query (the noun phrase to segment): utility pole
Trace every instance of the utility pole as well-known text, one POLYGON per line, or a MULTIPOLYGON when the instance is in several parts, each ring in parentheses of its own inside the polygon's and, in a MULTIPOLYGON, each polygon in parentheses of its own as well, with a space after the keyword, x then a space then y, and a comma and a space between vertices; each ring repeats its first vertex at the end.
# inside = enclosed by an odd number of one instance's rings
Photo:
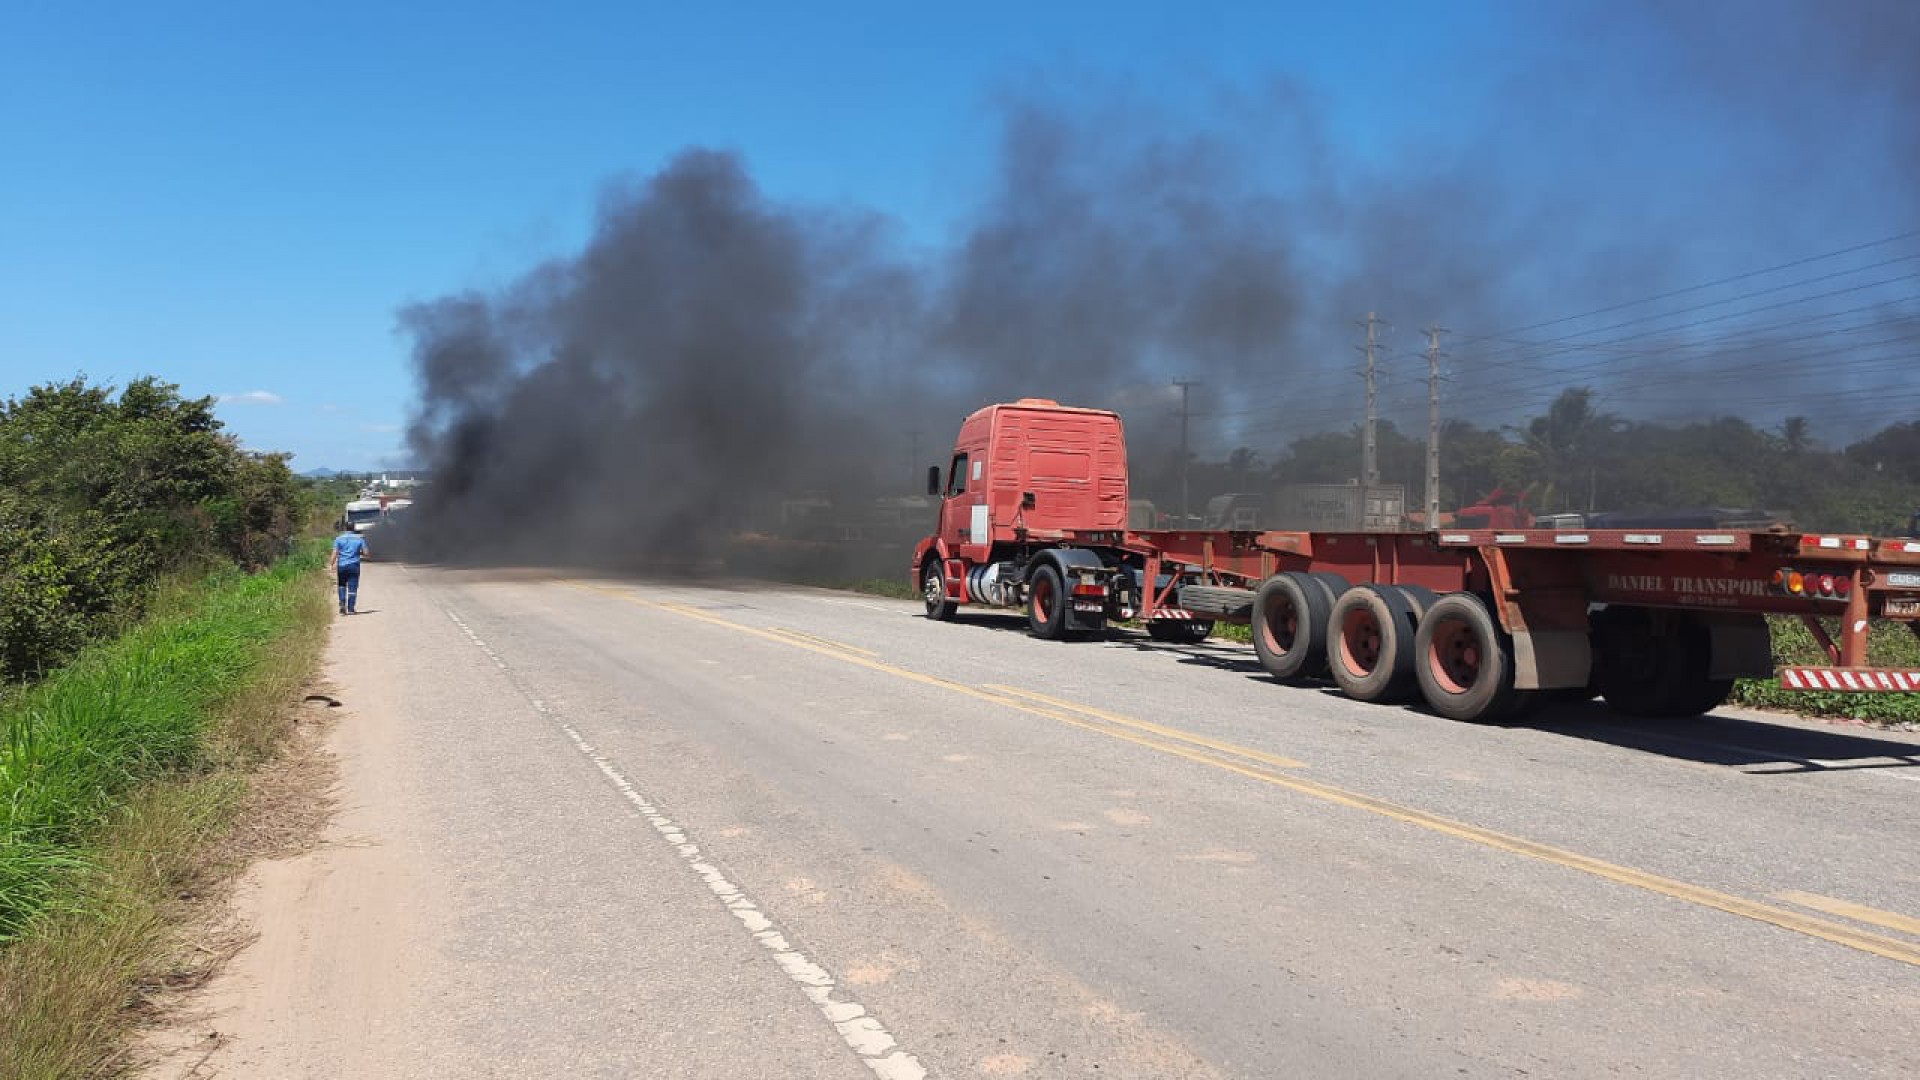
POLYGON ((1437 527, 1439 507, 1439 384, 1441 380, 1439 364, 1442 355, 1439 349, 1439 336, 1446 332, 1446 328, 1435 325, 1425 329, 1429 339, 1428 357, 1429 363, 1429 425, 1426 470, 1426 522, 1428 530, 1437 527))
POLYGON ((1181 389, 1180 467, 1181 471, 1180 528, 1188 527, 1189 503, 1188 487, 1190 454, 1189 449, 1189 392, 1192 387, 1202 385, 1198 380, 1174 379, 1171 384, 1181 389))
POLYGON ((1362 350, 1365 356, 1366 408, 1363 441, 1363 459, 1362 484, 1369 487, 1379 485, 1376 436, 1377 422, 1376 353, 1378 319, 1374 312, 1368 312, 1363 325, 1367 332, 1366 342, 1362 350))

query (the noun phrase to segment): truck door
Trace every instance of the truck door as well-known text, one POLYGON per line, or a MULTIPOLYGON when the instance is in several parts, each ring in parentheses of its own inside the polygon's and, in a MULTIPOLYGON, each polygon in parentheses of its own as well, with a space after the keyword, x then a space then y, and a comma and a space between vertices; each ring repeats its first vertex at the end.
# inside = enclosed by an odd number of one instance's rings
POLYGON ((939 537, 948 545, 948 550, 956 553, 968 542, 970 519, 966 494, 970 456, 967 450, 956 450, 950 464, 942 494, 939 537))

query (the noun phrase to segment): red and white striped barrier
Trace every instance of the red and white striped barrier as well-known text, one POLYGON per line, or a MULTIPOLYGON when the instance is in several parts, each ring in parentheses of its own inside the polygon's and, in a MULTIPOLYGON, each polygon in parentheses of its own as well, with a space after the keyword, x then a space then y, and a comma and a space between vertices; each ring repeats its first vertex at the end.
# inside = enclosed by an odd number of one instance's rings
POLYGON ((1201 617, 1183 609, 1167 608, 1163 607, 1156 610, 1150 619, 1160 620, 1195 621, 1201 617))
POLYGON ((1828 690, 1848 692, 1920 692, 1920 671, 1868 669, 1787 667, 1779 670, 1780 685, 1785 690, 1828 690))

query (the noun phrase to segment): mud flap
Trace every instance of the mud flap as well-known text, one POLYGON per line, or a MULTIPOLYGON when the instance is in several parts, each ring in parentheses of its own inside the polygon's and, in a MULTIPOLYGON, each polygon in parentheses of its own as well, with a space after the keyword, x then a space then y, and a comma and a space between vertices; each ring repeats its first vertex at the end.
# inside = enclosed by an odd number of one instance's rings
POLYGON ((1588 635, 1584 630, 1520 630, 1512 633, 1514 664, 1514 688, 1524 690, 1586 687, 1591 673, 1592 649, 1588 635))

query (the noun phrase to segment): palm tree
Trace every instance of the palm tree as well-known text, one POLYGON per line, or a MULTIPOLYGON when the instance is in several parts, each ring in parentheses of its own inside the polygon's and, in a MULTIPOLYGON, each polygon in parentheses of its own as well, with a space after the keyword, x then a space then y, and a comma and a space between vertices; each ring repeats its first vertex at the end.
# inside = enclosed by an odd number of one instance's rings
POLYGON ((1608 440, 1624 427, 1624 422, 1614 414, 1596 410, 1592 388, 1576 387, 1562 391, 1553 401, 1544 415, 1533 418, 1524 429, 1518 429, 1524 445, 1536 455, 1552 488, 1562 493, 1588 491, 1591 499, 1597 484, 1599 461, 1606 454, 1608 440))

